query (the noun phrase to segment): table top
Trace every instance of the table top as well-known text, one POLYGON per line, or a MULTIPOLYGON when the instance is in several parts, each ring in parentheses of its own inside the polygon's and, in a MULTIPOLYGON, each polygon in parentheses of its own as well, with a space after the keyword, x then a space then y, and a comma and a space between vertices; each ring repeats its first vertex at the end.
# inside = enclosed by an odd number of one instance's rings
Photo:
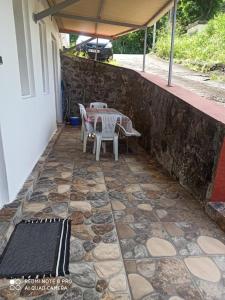
POLYGON ((122 113, 117 110, 113 108, 86 108, 86 111, 88 116, 92 116, 98 114, 114 114, 123 115, 122 113))
POLYGON ((126 135, 127 136, 141 136, 141 134, 134 129, 132 125, 132 122, 129 117, 126 116, 120 112, 113 108, 86 108, 87 115, 93 123, 96 115, 101 114, 114 114, 119 116, 118 124, 120 128, 126 135))

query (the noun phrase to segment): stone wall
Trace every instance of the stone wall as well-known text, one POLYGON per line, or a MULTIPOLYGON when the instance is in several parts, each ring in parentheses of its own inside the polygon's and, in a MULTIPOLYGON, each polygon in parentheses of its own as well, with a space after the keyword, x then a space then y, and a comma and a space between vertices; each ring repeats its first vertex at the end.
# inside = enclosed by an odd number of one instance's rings
POLYGON ((222 123, 186 102, 168 89, 161 86, 140 73, 127 69, 80 58, 72 58, 62 55, 62 73, 65 84, 67 95, 70 100, 72 114, 78 111, 76 103, 82 103, 87 106, 92 100, 108 102, 109 107, 114 107, 130 117, 132 120, 136 129, 141 132, 142 136, 140 142, 148 152, 156 158, 163 167, 197 198, 204 204, 211 195, 212 185, 223 138, 224 138, 225 129, 222 123))

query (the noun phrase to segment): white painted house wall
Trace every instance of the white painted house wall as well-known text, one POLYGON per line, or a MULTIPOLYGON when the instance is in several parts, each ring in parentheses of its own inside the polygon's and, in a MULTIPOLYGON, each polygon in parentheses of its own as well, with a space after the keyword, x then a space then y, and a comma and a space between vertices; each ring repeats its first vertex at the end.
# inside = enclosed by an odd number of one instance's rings
POLYGON ((70 35, 65 33, 60 33, 60 37, 62 46, 66 48, 69 48, 70 46, 70 35))
POLYGON ((1 130, 0 141, 0 167, 5 166, 5 171, 0 169, 0 207, 7 202, 13 201, 41 155, 45 149, 51 137, 56 129, 56 114, 58 118, 57 122, 62 120, 60 86, 60 70, 59 51, 58 52, 58 70, 58 90, 54 86, 53 62, 52 55, 52 35, 55 39, 59 49, 60 46, 58 29, 54 20, 49 17, 44 19, 47 31, 47 46, 49 86, 49 93, 43 93, 43 87, 40 44, 39 31, 39 25, 34 22, 32 18, 33 12, 38 12, 48 7, 46 1, 34 0, 28 0, 29 16, 33 63, 34 85, 33 95, 28 97, 21 97, 21 89, 16 35, 15 28, 13 6, 13 0, 0 0, 0 55, 3 59, 3 64, 0 64, 0 126, 1 130), (55 100, 60 101, 57 105, 60 111, 56 112, 56 105, 55 100), (59 93, 56 98, 55 90, 59 93), (8 200, 6 197, 8 191, 8 200))

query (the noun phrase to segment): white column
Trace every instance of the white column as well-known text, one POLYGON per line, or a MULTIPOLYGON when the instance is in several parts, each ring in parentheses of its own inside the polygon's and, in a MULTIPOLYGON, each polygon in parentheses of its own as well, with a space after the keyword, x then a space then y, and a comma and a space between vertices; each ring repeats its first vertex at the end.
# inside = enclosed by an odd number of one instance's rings
POLYGON ((146 57, 146 53, 147 43, 147 28, 146 26, 145 33, 144 42, 144 46, 143 61, 143 72, 145 72, 146 57))
POLYGON ((95 61, 97 61, 98 47, 98 37, 97 39, 96 48, 95 57, 95 61))
POLYGON ((177 0, 174 0, 174 4, 172 14, 172 23, 171 40, 170 56, 169 65, 168 83, 168 86, 171 86, 172 78, 173 61, 174 57, 174 41, 175 37, 176 23, 177 3, 177 0))
POLYGON ((156 41, 156 25, 157 23, 154 24, 153 33, 153 38, 152 49, 154 52, 156 41))
POLYGON ((3 146, 1 131, 1 126, 0 128, 0 208, 4 205, 8 203, 9 201, 9 197, 8 186, 6 169, 4 153, 3 146))

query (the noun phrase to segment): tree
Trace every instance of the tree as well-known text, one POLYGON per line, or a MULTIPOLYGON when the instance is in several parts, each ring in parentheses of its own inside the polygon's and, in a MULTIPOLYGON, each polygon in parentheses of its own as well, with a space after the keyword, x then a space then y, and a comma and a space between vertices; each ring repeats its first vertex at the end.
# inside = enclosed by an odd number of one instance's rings
MULTIPOLYGON (((127 54, 141 54, 143 53, 144 43, 145 34, 145 30, 139 30, 121 37, 114 41, 113 42, 113 47, 114 53, 127 54)), ((147 39, 147 51, 151 48, 152 44, 152 40, 153 36, 152 31, 153 33, 152 28, 148 28, 147 39)))
MULTIPOLYGON (((177 16, 179 27, 177 28, 181 29, 181 32, 185 31, 187 26, 188 25, 198 20, 208 20, 212 18, 218 11, 222 10, 223 6, 225 10, 225 0, 179 0, 178 5, 178 12, 177 16)), ((144 38, 144 30, 140 30, 128 34, 119 38, 113 42, 113 47, 114 53, 127 54, 143 54, 144 38)), ((152 48, 153 32, 153 26, 148 28, 147 43, 147 51, 152 48)), ((161 28, 166 28, 168 25, 168 14, 157 22, 157 31, 161 28)), ((75 44, 78 35, 71 35, 71 45, 75 44)))
POLYGON ((192 23, 198 20, 208 20, 214 17, 215 14, 221 9, 224 2, 224 0, 181 0, 179 1, 178 10, 178 22, 182 25, 180 26, 186 27, 187 25, 192 23))
MULTIPOLYGON (((145 31, 143 30, 139 30, 120 37, 113 42, 113 47, 114 53, 123 54, 143 54, 144 41, 145 31)), ((153 26, 152 26, 148 28, 147 35, 147 52, 152 48, 153 36, 153 26)), ((157 30, 161 29, 160 28, 166 26, 164 25, 168 23, 168 16, 164 16, 162 19, 157 22, 157 30)))
POLYGON ((131 33, 128 34, 119 38, 113 42, 113 48, 115 53, 121 53, 132 54, 130 53, 137 54, 141 52, 139 51, 143 51, 143 45, 141 50, 141 45, 145 44, 144 43, 144 30, 140 30, 142 31, 138 31, 131 33))
POLYGON ((71 47, 76 45, 76 40, 78 39, 78 35, 76 34, 70 34, 70 43, 71 47))

